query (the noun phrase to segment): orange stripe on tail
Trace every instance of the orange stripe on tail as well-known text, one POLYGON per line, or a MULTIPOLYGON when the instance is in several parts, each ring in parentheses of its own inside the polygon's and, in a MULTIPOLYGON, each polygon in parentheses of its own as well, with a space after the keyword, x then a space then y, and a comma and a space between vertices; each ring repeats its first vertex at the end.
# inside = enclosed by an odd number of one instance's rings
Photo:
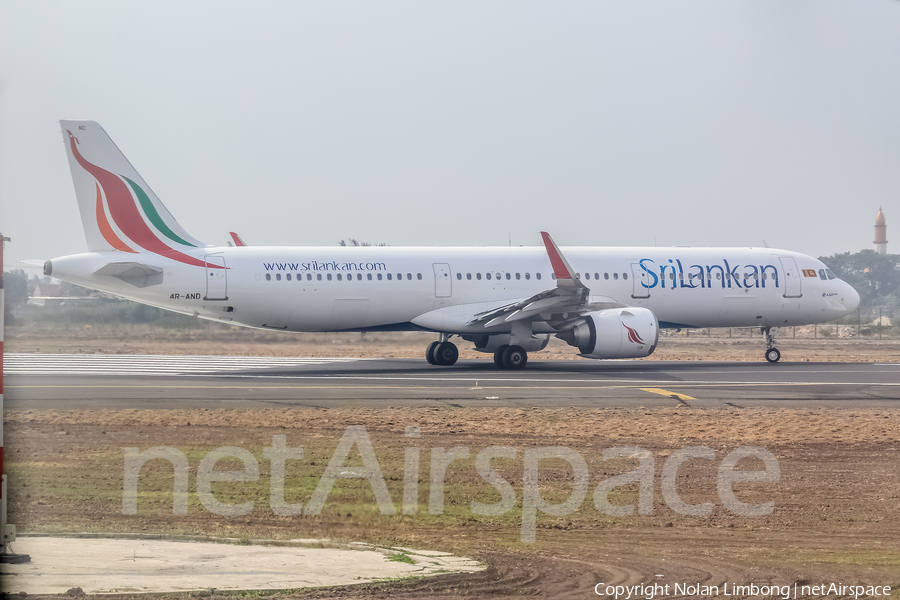
POLYGON ((103 205, 101 192, 99 184, 95 184, 97 193, 96 204, 96 217, 99 228, 105 240, 114 248, 121 251, 133 253, 137 253, 123 242, 115 233, 112 229, 107 219, 103 205))

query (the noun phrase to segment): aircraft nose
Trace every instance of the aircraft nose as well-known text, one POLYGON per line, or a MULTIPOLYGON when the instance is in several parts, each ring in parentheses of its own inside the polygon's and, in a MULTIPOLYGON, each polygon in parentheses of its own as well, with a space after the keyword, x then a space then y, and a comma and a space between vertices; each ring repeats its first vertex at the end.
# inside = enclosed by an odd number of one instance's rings
POLYGON ((846 287, 845 293, 843 297, 843 303, 848 312, 855 310, 859 306, 860 300, 859 294, 850 284, 843 282, 846 287))

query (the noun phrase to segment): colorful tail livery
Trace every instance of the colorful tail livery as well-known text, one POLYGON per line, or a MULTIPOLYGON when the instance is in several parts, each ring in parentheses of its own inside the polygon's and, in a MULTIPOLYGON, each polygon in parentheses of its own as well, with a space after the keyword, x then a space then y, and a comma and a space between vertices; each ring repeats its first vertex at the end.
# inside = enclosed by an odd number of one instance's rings
POLYGON ((101 252, 116 250, 131 254, 150 252, 185 264, 204 267, 207 263, 193 255, 207 245, 190 236, 178 223, 98 123, 91 121, 61 121, 61 127, 88 246, 90 251, 101 252))

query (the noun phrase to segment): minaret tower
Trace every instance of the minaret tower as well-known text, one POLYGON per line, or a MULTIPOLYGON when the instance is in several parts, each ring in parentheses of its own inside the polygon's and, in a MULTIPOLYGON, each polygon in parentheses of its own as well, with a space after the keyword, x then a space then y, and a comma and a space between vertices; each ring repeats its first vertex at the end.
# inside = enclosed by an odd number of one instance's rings
POLYGON ((876 217, 875 230, 875 239, 874 241, 876 253, 883 255, 886 255, 886 246, 887 242, 886 235, 886 224, 885 217, 880 206, 880 209, 876 217))

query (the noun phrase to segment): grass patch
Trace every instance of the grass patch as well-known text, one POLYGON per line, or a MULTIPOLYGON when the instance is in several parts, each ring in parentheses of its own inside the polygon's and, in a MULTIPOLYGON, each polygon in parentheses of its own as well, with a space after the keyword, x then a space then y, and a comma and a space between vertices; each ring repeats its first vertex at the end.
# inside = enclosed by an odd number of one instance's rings
POLYGON ((410 564, 415 564, 415 560, 410 556, 406 553, 401 552, 397 552, 388 556, 388 560, 394 562, 398 562, 410 564))

